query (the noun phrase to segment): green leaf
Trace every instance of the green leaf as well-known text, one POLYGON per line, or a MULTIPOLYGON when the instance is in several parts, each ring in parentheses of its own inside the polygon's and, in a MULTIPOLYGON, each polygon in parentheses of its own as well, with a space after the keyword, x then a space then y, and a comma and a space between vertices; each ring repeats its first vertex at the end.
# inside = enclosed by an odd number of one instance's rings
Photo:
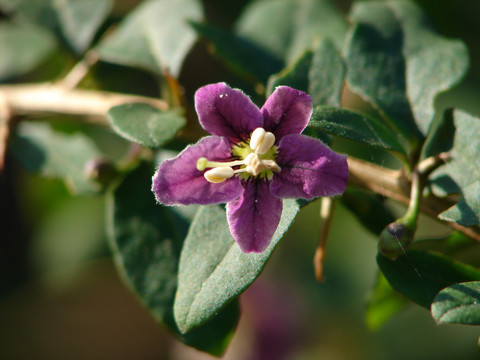
POLYGON ((466 46, 460 41, 446 39, 435 32, 423 13, 412 1, 387 1, 386 2, 356 3, 352 11, 352 17, 358 24, 352 34, 347 51, 347 66, 349 70, 348 80, 357 92, 386 113, 402 133, 409 138, 415 136, 414 116, 415 122, 421 133, 426 134, 435 115, 434 101, 437 94, 450 88, 462 78, 468 67, 468 56, 466 46))
POLYGON ((377 279, 373 292, 370 295, 367 303, 366 314, 366 325, 372 330, 377 330, 381 327, 392 317, 405 308, 408 303, 408 299, 394 291, 382 273, 379 273, 377 279))
POLYGON ((41 1, 35 0, 0 0, 0 7, 8 12, 12 12, 18 17, 22 19, 48 28, 53 30, 60 29, 63 35, 74 50, 78 53, 84 52, 90 45, 96 33, 108 15, 113 5, 113 0, 45 0, 41 1))
POLYGON ((473 325, 480 325, 480 281, 475 281, 473 282, 467 282, 453 285, 443 290, 437 294, 431 307, 431 312, 434 319, 439 323, 455 323, 473 325))
POLYGON ((332 42, 324 39, 316 49, 313 58, 309 75, 309 94, 311 95, 314 106, 324 105, 327 106, 340 107, 340 101, 345 79, 345 74, 346 70, 344 62, 339 52, 332 42))
POLYGON ((444 288, 460 282, 480 280, 480 271, 473 267, 459 262, 453 261, 451 258, 438 254, 415 250, 408 250, 405 255, 400 257, 393 261, 386 258, 380 254, 377 255, 377 262, 379 267, 394 290, 404 295, 416 303, 428 309, 438 292, 444 288))
POLYGON ((55 40, 49 31, 33 25, 25 24, 16 24, 3 21, 0 24, 0 80, 6 79, 14 76, 21 75, 33 70, 44 61, 52 52, 56 48, 55 40))
POLYGON ((120 25, 117 30, 113 32, 102 41, 97 48, 101 59, 110 62, 130 66, 137 67, 160 74, 167 70, 173 77, 178 78, 184 60, 196 40, 195 32, 191 28, 187 22, 191 20, 200 21, 203 15, 201 5, 197 0, 179 0, 175 1, 165 0, 152 0, 144 2, 133 11, 120 25))
POLYGON ((71 191, 78 194, 93 193, 100 190, 99 185, 87 178, 86 170, 89 162, 99 158, 102 156, 96 146, 91 139, 80 133, 71 135, 55 131, 48 124, 42 123, 34 123, 22 122, 17 129, 16 133, 11 145, 11 150, 19 161, 24 165, 26 169, 32 172, 38 172, 44 176, 63 179, 71 191))
POLYGON ((356 142, 373 147, 397 152, 401 154, 406 154, 406 151, 399 141, 398 136, 394 131, 377 119, 366 114, 350 110, 326 107, 315 107, 308 126, 315 128, 332 135, 343 137, 356 142))
POLYGON ((299 206, 294 200, 284 200, 284 206, 281 220, 270 245, 263 253, 243 253, 233 239, 230 233, 224 210, 217 206, 205 206, 200 209, 191 226, 183 248, 180 261, 178 278, 179 284, 175 300, 174 311, 176 322, 182 333, 188 332, 212 318, 216 313, 248 288, 259 275, 278 243, 285 233, 299 210, 299 206))
POLYGON ((268 81, 267 91, 267 95, 271 95, 277 86, 288 86, 301 91, 308 92, 309 88, 309 77, 308 77, 312 61, 313 55, 312 51, 307 51, 299 58, 297 62, 286 68, 279 73, 271 76, 268 81))
POLYGON ((353 214, 359 221, 359 223, 372 233, 377 236, 384 230, 387 225, 395 221, 396 217, 392 214, 384 200, 379 196, 367 191, 350 187, 348 187, 341 197, 342 202, 353 214))
POLYGON ((451 153, 451 160, 431 175, 435 186, 434 190, 440 191, 446 194, 460 193, 461 197, 460 201, 454 206, 439 215, 442 220, 455 222, 465 226, 480 225, 480 119, 458 110, 454 112, 455 125, 456 129, 453 146, 451 153))
POLYGON ((178 110, 174 110, 162 111, 147 104, 137 103, 131 104, 124 104, 114 107, 109 110, 108 115, 112 128, 120 135, 129 140, 150 148, 159 148, 174 137, 179 130, 186 124, 185 118, 181 116, 178 110))
POLYGON ((74 50, 78 53, 84 52, 90 45, 97 31, 107 17, 113 5, 113 0, 52 0, 62 31, 74 50))
POLYGON ((422 151, 422 158, 427 158, 438 154, 444 152, 450 151, 453 145, 453 141, 455 133, 455 129, 453 117, 453 109, 447 109, 444 113, 442 117, 437 118, 432 124, 430 130, 427 135, 422 151))
POLYGON ((265 83, 270 75, 279 71, 282 67, 282 62, 270 53, 252 42, 239 36, 211 25, 195 22, 191 22, 193 29, 201 36, 207 39, 213 45, 215 52, 226 64, 232 71, 252 82, 256 82, 265 83))
POLYGON ((204 351, 219 355, 224 351, 238 320, 238 306, 234 302, 222 312, 208 325, 187 336, 180 335, 173 319, 173 305, 177 283, 178 261, 184 237, 190 221, 182 207, 166 207, 156 204, 151 188, 151 177, 154 171, 152 164, 144 163, 126 176, 126 178, 110 196, 108 203, 107 214, 109 239, 115 258, 117 266, 125 281, 139 297, 143 304, 147 307, 158 322, 164 324, 181 340, 204 351))
POLYGON ((323 38, 330 38, 338 48, 342 48, 344 36, 347 30, 347 23, 338 10, 332 6, 331 2, 327 0, 264 0, 251 3, 241 15, 236 26, 237 34, 248 39, 283 60, 286 64, 290 64, 297 60, 306 50, 311 50, 318 41, 323 38))

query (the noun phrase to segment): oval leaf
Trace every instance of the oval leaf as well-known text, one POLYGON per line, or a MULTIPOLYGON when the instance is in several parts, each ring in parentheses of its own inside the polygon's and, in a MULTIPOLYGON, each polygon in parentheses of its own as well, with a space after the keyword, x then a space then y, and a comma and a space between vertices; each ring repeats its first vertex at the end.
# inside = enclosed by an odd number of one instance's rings
POLYGON ((473 282, 467 282, 453 285, 439 292, 431 306, 431 312, 434 319, 439 323, 455 323, 473 325, 480 325, 480 281, 475 281, 473 282))
POLYGON ((279 241, 287 230, 299 210, 299 206, 294 200, 284 200, 282 218, 269 247, 262 253, 243 253, 233 239, 230 233, 224 210, 217 206, 205 206, 200 209, 191 226, 181 254, 178 279, 179 283, 175 300, 174 311, 176 323, 182 333, 188 332, 207 321, 250 286, 259 275, 279 241))
POLYGON ((438 292, 444 288, 460 282, 480 280, 480 271, 471 266, 458 262, 454 261, 450 258, 442 255, 416 250, 409 250, 405 255, 400 257, 393 261, 386 258, 380 254, 377 255, 377 261, 378 265, 393 289, 399 292, 418 304, 428 309, 438 292))
POLYGON ((43 62, 54 49, 56 45, 55 40, 49 31, 32 25, 20 24, 16 24, 5 22, 0 22, 0 79, 4 79, 26 73, 34 69, 43 62))
POLYGON ((118 134, 127 139, 147 147, 158 148, 173 138, 176 134, 186 123, 185 118, 179 114, 179 110, 174 110, 162 111, 147 104, 137 103, 131 104, 124 104, 114 107, 109 110, 108 115, 112 127, 118 134))
POLYGON ((239 313, 237 304, 233 303, 210 323, 187 336, 180 335, 173 319, 173 304, 177 283, 178 261, 183 240, 190 221, 189 217, 181 207, 164 207, 155 203, 154 196, 150 190, 153 170, 152 164, 144 163, 128 175, 117 189, 109 195, 107 214, 109 240, 113 251, 117 266, 124 279, 149 310, 157 321, 165 325, 181 340, 187 344, 219 356, 225 349, 236 325, 239 313))
POLYGON ((98 46, 99 55, 103 60, 124 65, 139 67, 162 75, 166 69, 173 77, 178 78, 184 60, 196 39, 195 33, 188 24, 188 20, 200 21, 203 17, 200 3, 195 0, 153 0, 144 2, 139 6, 120 24, 119 28, 104 39, 98 46))
POLYGON ((343 137, 362 144, 382 149, 394 151, 401 154, 406 154, 406 151, 399 141, 398 136, 392 129, 383 124, 378 120, 366 114, 350 110, 325 107, 316 107, 309 122, 309 126, 332 135, 343 137))

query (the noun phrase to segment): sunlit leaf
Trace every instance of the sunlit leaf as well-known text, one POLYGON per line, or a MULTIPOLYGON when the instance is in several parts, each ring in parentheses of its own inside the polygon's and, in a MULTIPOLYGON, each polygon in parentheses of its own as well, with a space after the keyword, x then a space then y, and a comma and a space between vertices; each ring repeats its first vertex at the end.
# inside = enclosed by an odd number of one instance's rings
POLYGON ((224 351, 238 320, 238 305, 233 303, 222 311, 207 325, 186 336, 180 335, 173 319, 173 304, 177 283, 178 261, 184 237, 191 221, 181 207, 166 207, 156 204, 154 196, 150 189, 154 165, 145 163, 128 175, 117 189, 110 195, 107 214, 109 238, 118 268, 126 282, 139 297, 158 322, 166 326, 181 340, 204 351, 219 355, 224 351))
POLYGON ((400 143, 401 139, 398 139, 398 135, 390 128, 379 120, 367 114, 351 110, 326 107, 319 107, 315 108, 309 123, 309 126, 320 130, 332 135, 343 137, 356 142, 373 147, 387 150, 391 150, 402 154, 406 153, 404 146, 400 143))
POLYGON ((262 253, 243 253, 233 239, 228 228, 225 211, 217 206, 207 206, 201 208, 191 226, 182 251, 178 278, 179 284, 176 296, 174 308, 175 320, 180 330, 184 333, 188 332, 207 321, 250 286, 260 273, 280 240, 290 225, 299 210, 299 206, 294 200, 286 200, 279 225, 268 248, 262 253))
POLYGON ((183 61, 196 39, 195 33, 187 22, 192 20, 199 21, 203 18, 201 4, 196 0, 179 0, 175 1, 165 0, 150 0, 143 3, 124 19, 117 29, 108 36, 99 44, 98 49, 101 59, 115 63, 142 68, 160 74, 167 70, 172 76, 177 78, 180 73, 183 61))
POLYGON ((109 110, 108 115, 111 124, 113 128, 118 134, 127 139, 148 147, 157 148, 161 146, 173 138, 176 134, 186 123, 185 117, 181 116, 178 110, 173 110, 163 111, 155 108, 147 104, 135 103, 131 104, 125 104, 114 107, 109 110))
POLYGON ((323 38, 330 38, 339 49, 342 48, 344 36, 347 30, 347 23, 338 10, 327 0, 264 0, 252 2, 242 14, 237 23, 236 29, 238 34, 250 40, 262 48, 266 49, 288 64, 294 62, 307 50, 311 50, 323 38))
POLYGON ((23 74, 35 69, 39 65, 47 59, 48 55, 56 48, 55 39, 49 31, 30 24, 17 24, 4 21, 0 23, 0 80, 23 74))
POLYGON ((433 318, 439 323, 455 323, 473 325, 480 325, 480 281, 475 281, 456 284, 446 288, 439 292, 432 303, 431 310, 433 318))
POLYGON ((460 201, 454 206, 439 215, 443 220, 456 222, 465 226, 480 225, 480 119, 461 111, 454 111, 454 120, 456 129, 453 146, 451 153, 451 160, 445 165, 439 168, 432 176, 436 190, 440 190, 446 194, 460 193, 461 197, 460 201))

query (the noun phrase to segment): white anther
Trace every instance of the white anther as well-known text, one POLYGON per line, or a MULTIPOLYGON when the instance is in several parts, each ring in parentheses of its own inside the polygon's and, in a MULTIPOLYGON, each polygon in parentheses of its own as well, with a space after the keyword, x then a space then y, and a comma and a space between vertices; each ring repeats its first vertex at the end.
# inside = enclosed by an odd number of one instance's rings
POLYGON ((225 166, 223 167, 217 167, 205 172, 204 176, 206 180, 212 183, 220 183, 233 176, 234 175, 234 171, 231 167, 225 166))
POLYGON ((266 132, 263 128, 256 128, 252 133, 250 143, 250 147, 252 150, 256 150, 259 147, 263 140, 265 136, 266 132))

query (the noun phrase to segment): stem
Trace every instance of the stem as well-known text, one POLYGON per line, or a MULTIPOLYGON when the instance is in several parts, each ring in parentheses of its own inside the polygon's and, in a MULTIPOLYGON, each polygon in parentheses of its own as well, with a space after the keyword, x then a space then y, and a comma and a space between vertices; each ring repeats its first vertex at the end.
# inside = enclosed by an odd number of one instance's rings
POLYGON ((321 222, 322 222, 319 235, 318 242, 313 262, 315 271, 315 276, 318 282, 324 282, 323 269, 324 260, 326 252, 326 246, 332 218, 333 218, 333 214, 335 202, 332 198, 326 197, 322 198, 320 214, 321 222))
POLYGON ((94 50, 90 50, 85 54, 84 58, 75 65, 70 71, 58 84, 65 89, 74 89, 84 78, 88 73, 91 67, 97 63, 99 59, 98 54, 94 50))

